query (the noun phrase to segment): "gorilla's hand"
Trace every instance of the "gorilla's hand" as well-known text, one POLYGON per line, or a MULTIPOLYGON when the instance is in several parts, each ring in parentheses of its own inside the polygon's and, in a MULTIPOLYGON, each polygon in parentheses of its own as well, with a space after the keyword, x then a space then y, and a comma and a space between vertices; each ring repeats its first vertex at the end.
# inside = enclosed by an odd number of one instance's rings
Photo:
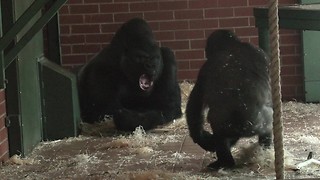
POLYGON ((120 109, 115 113, 113 117, 115 125, 116 125, 118 130, 127 131, 134 131, 136 127, 141 126, 145 129, 143 130, 148 130, 154 128, 159 125, 164 124, 165 121, 163 117, 161 112, 155 111, 149 111, 141 113, 136 111, 125 109, 120 109))

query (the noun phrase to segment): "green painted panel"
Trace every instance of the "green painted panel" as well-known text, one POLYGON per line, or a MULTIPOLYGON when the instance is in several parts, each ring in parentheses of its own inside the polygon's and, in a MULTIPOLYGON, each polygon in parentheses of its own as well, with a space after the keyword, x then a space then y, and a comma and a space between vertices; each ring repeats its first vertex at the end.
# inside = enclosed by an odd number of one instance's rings
POLYGON ((76 75, 66 70, 54 63, 44 58, 39 61, 40 74, 41 84, 42 103, 43 117, 43 127, 44 131, 43 140, 54 140, 69 137, 77 136, 80 122, 80 114, 78 98, 76 75))
MULTIPOLYGON (((303 53, 304 65, 305 87, 305 93, 306 91, 305 97, 307 102, 319 102, 320 100, 320 44, 319 46, 320 38, 320 32, 318 31, 303 31, 302 33, 303 45, 303 53)), ((320 3, 320 0, 300 0, 301 4, 305 4, 320 3)))
MULTIPOLYGON (((43 41, 42 32, 39 32, 21 51, 18 55, 17 67, 18 75, 18 87, 20 98, 20 113, 22 128, 23 139, 22 142, 23 154, 28 154, 42 139, 42 124, 40 89, 38 67, 37 59, 43 55, 43 41)), ((33 0, 14 0, 15 10, 15 19, 19 18, 26 9, 32 4, 33 0)), ((31 26, 41 15, 39 12, 34 18, 29 21, 28 25, 17 35, 17 39, 20 39, 24 34, 31 26)))
POLYGON ((306 92, 306 98, 307 102, 319 102, 320 100, 320 81, 315 81, 317 82, 307 82, 305 83, 305 87, 307 91, 306 92))

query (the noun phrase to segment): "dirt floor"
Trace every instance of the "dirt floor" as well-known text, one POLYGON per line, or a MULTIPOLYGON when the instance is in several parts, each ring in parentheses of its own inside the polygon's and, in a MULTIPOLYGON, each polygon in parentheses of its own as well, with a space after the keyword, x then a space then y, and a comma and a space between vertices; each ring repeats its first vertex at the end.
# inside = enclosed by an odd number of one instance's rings
MULTIPOLYGON (((214 153, 206 152, 192 142, 188 133, 184 116, 170 124, 148 132, 139 127, 131 134, 120 134, 114 131, 112 121, 108 120, 106 122, 94 125, 82 124, 83 134, 77 137, 54 141, 42 142, 36 148, 28 157, 22 158, 17 155, 12 157, 9 161, 0 166, 0 179, 120 179, 144 180, 151 179, 195 179, 275 179, 273 147, 269 150, 262 150, 256 143, 256 138, 242 139, 232 150, 238 166, 230 170, 222 169, 218 171, 207 170, 206 166, 216 158, 214 153)), ((284 136, 285 164, 285 175, 286 179, 320 178, 320 165, 312 164, 296 169, 296 165, 307 160, 308 155, 312 152, 314 160, 320 160, 320 104, 306 104, 294 102, 285 102, 283 106, 284 136)), ((192 86, 182 83, 183 107, 192 86)))

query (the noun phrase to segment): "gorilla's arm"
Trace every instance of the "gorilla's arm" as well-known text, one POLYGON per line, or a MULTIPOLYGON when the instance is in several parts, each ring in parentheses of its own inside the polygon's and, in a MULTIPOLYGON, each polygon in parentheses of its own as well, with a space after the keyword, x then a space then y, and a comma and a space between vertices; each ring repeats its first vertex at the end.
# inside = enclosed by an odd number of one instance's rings
POLYGON ((162 113, 164 117, 165 122, 169 122, 176 118, 180 118, 182 114, 181 109, 181 94, 179 84, 178 84, 176 75, 177 73, 177 69, 174 55, 172 51, 168 48, 164 47, 161 47, 161 52, 164 66, 161 78, 159 79, 157 91, 154 95, 158 105, 158 108, 162 110, 162 113))
POLYGON ((204 87, 201 87, 207 83, 204 82, 205 78, 204 74, 207 70, 206 71, 204 66, 200 71, 198 79, 191 93, 190 94, 186 109, 186 117, 190 135, 194 142, 196 143, 204 149, 208 151, 214 152, 215 150, 214 136, 204 129, 203 124, 204 126, 204 96, 203 98, 204 92, 203 94, 204 87))

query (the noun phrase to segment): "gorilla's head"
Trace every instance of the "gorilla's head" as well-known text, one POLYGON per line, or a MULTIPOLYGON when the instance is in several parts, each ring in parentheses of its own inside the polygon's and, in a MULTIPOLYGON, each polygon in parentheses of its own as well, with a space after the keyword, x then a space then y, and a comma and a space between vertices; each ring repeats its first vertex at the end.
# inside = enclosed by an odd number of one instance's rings
POLYGON ((219 52, 217 51, 225 50, 229 48, 235 43, 241 42, 233 32, 229 30, 221 29, 222 30, 217 30, 215 31, 208 37, 206 46, 205 50, 206 54, 206 56, 209 60, 211 56, 212 57, 214 52, 219 52))
POLYGON ((160 48, 155 44, 142 48, 141 46, 129 48, 123 53, 121 60, 121 68, 129 81, 138 86, 141 91, 147 93, 151 91, 155 83, 162 73, 163 63, 161 55, 160 48))

